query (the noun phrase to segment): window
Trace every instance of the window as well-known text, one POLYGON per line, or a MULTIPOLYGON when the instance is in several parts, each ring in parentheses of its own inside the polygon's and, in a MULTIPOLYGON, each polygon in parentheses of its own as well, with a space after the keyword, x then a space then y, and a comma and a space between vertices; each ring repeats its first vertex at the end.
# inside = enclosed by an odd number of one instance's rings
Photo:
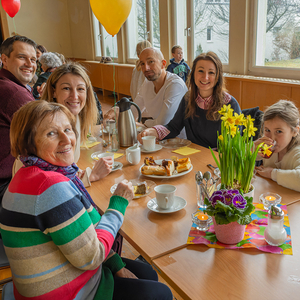
POLYGON ((194 0, 194 10, 193 8, 194 16, 194 57, 195 57, 203 52, 213 51, 217 54, 223 63, 228 63, 229 57, 229 24, 230 6, 230 2, 227 3, 223 2, 218 3, 214 2, 213 4, 207 1, 203 0, 194 0))
POLYGON ((117 38, 116 34, 113 38, 110 34, 109 35, 103 26, 104 45, 104 51, 102 51, 106 54, 103 56, 107 56, 112 57, 115 62, 118 56, 117 42, 117 38))
POLYGON ((188 33, 187 24, 186 0, 178 0, 180 1, 176 1, 176 39, 175 44, 179 45, 183 48, 184 58, 186 61, 187 49, 187 37, 188 33))
POLYGON ((212 39, 212 26, 208 26, 207 29, 207 41, 211 41, 212 39))
POLYGON ((300 33, 299 35, 300 20, 299 16, 300 12, 300 1, 281 1, 271 0, 267 1, 263 0, 257 0, 256 18, 256 41, 255 62, 255 66, 262 66, 274 68, 300 68, 300 33))
POLYGON ((146 0, 137 0, 132 2, 132 8, 129 16, 126 22, 127 30, 127 38, 129 54, 129 59, 137 59, 136 46, 139 42, 147 39, 148 32, 147 28, 146 5, 146 0))
POLYGON ((100 25, 98 20, 94 14, 92 14, 93 18, 94 37, 95 49, 95 55, 96 57, 100 57, 101 55, 101 38, 100 29, 100 25))
POLYGON ((159 0, 151 0, 151 16, 150 16, 152 19, 152 29, 150 32, 151 35, 150 40, 152 40, 152 43, 154 47, 160 49, 160 25, 159 6, 159 0))

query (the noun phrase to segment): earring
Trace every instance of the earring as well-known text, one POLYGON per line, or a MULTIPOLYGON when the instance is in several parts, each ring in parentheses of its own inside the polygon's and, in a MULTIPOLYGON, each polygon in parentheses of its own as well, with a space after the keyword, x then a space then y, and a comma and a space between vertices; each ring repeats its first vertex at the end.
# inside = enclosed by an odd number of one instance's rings
POLYGON ((57 102, 55 97, 53 97, 53 102, 57 102))

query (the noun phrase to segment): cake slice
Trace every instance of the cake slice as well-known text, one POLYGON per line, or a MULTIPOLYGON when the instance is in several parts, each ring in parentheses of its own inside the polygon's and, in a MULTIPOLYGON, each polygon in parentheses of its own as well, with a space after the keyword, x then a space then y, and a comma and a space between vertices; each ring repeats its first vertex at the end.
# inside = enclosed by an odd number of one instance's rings
POLYGON ((143 195, 147 193, 147 184, 144 180, 144 182, 139 183, 135 186, 134 187, 134 194, 137 195, 143 195))

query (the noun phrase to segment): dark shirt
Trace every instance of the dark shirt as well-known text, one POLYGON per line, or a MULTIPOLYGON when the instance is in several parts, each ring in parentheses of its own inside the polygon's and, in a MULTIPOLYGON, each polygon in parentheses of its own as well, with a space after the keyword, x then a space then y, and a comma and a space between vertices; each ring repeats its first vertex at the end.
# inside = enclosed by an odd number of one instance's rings
POLYGON ((15 158, 10 154, 11 151, 9 134, 10 130, 10 126, 13 115, 20 107, 29 102, 34 100, 33 96, 27 88, 11 73, 5 69, 1 69, 0 72, 0 139, 1 143, 0 152, 0 186, 10 180, 12 175, 12 169, 14 162, 15 158))
POLYGON ((45 72, 41 74, 40 74, 34 86, 33 87, 33 95, 35 99, 39 99, 40 97, 40 95, 37 90, 37 87, 42 85, 45 81, 46 83, 49 77, 52 73, 53 72, 45 72))
MULTIPOLYGON (((165 126, 170 132, 165 138, 166 139, 175 138, 180 132, 184 127, 186 131, 187 139, 194 143, 207 148, 209 147, 213 148, 217 148, 217 138, 221 131, 221 119, 217 121, 206 120, 206 113, 207 111, 197 106, 196 109, 196 116, 193 118, 185 118, 186 101, 184 96, 172 120, 165 126)), ((241 110, 238 103, 235 98, 231 96, 231 101, 227 104, 231 104, 231 108, 237 113, 240 114, 241 110)))
POLYGON ((175 62, 175 58, 174 58, 170 60, 170 64, 167 68, 167 72, 168 71, 177 75, 185 82, 186 82, 188 75, 190 71, 190 67, 184 62, 184 59, 182 59, 179 63, 175 62))

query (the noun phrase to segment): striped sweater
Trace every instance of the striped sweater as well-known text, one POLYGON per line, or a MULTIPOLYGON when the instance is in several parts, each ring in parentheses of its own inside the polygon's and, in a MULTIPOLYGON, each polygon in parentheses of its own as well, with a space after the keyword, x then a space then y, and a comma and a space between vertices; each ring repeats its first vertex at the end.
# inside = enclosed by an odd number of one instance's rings
POLYGON ((43 171, 37 167, 33 166, 20 169, 12 180, 4 196, 0 210, 0 228, 3 241, 13 274, 14 292, 16 299, 48 300, 53 299, 66 300, 76 298, 79 294, 81 299, 93 299, 93 295, 99 294, 99 290, 112 290, 113 286, 107 286, 103 289, 104 281, 102 264, 109 253, 115 237, 122 224, 128 201, 121 197, 113 196, 110 201, 109 207, 102 218, 71 180, 59 173, 50 171, 43 171))

